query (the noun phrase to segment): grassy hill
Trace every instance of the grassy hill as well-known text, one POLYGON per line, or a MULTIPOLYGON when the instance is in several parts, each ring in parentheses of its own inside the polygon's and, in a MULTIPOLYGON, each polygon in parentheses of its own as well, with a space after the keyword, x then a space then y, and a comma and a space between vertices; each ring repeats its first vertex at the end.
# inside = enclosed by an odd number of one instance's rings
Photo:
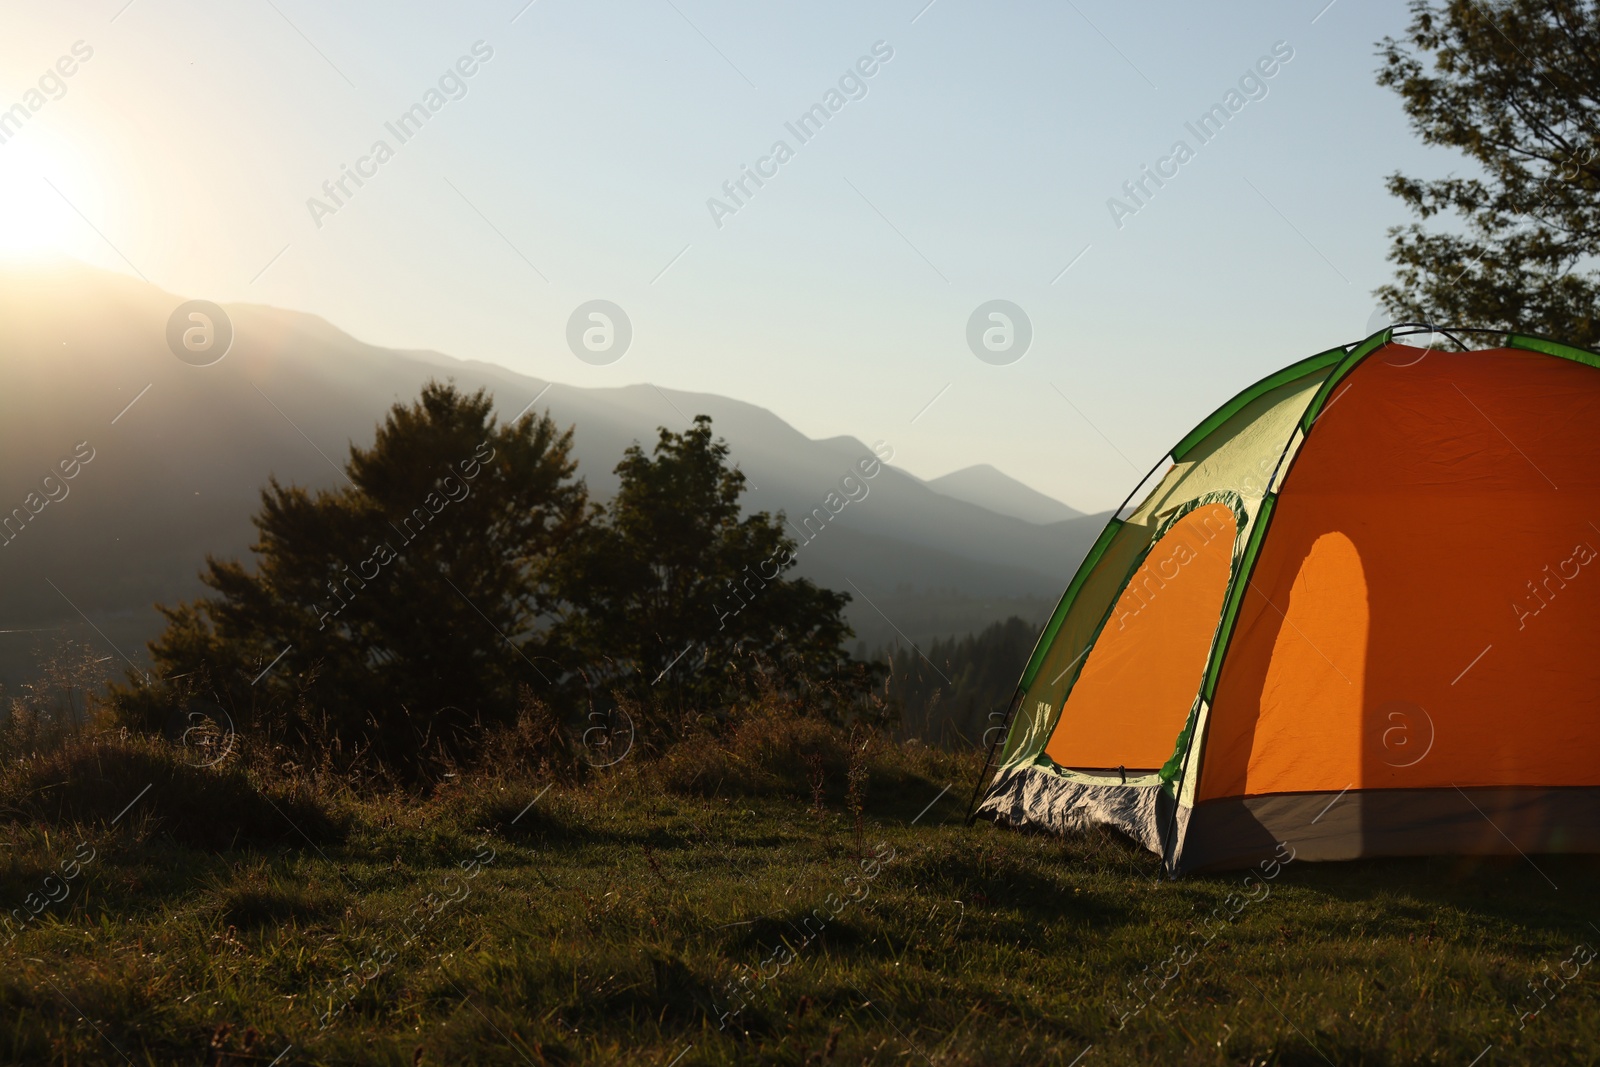
POLYGON ((9 913, 0 983, 0 1059, 7 1063, 138 1064, 968 1064, 1486 1064, 1595 1062, 1600 1012, 1588 946, 1597 943, 1593 858, 1500 862, 1447 859, 1282 866, 1275 878, 1246 885, 1243 872, 1164 881, 1152 857, 1107 834, 1067 840, 960 823, 974 759, 850 736, 814 720, 755 716, 724 737, 643 754, 564 785, 520 769, 516 751, 425 796, 377 795, 250 751, 204 767, 218 753, 102 735, 8 762, 0 787, 1 888, 9 913))

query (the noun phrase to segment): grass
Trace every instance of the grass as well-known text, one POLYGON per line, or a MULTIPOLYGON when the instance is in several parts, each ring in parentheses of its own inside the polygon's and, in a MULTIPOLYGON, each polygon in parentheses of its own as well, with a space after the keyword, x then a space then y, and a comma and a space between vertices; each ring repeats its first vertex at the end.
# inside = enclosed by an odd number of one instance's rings
POLYGON ((1433 1064, 1594 1063, 1600 1056, 1600 995, 1577 943, 1600 944, 1592 858, 1535 857, 1533 862, 1436 859, 1284 866, 1264 898, 1241 904, 1243 872, 1163 881, 1152 858, 1109 833, 1064 839, 960 823, 974 760, 881 742, 855 762, 868 772, 859 831, 846 790, 853 741, 770 722, 754 734, 631 760, 580 785, 465 773, 427 798, 304 792, 279 805, 288 831, 268 832, 238 788, 167 767, 141 742, 121 757, 102 744, 101 765, 144 769, 159 783, 112 823, 142 783, 118 779, 120 792, 55 774, 65 763, 5 772, 0 901, 33 920, 0 936, 0 1061, 31 1064, 736 1064, 1433 1064), (239 804, 252 832, 231 836, 218 829, 228 811, 191 812, 194 800, 239 804), (1519 1029, 1531 982, 1578 969, 1567 986, 1550 980, 1544 1010, 1519 1029), (1201 920, 1222 905, 1239 912, 1205 944, 1201 920))

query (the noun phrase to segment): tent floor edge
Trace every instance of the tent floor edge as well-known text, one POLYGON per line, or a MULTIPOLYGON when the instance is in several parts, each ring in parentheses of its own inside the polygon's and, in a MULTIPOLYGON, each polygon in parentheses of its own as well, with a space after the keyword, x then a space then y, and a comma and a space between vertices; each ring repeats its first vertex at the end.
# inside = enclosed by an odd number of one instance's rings
POLYGON ((1030 827, 1064 835, 1081 833, 1097 826, 1106 826, 1123 834, 1162 860, 1168 849, 1167 833, 1184 834, 1188 823, 1188 810, 1177 805, 1162 782, 1140 785, 1101 784, 1075 781, 1038 766, 1000 767, 986 796, 973 815, 986 815, 996 823, 1017 828, 1030 827))

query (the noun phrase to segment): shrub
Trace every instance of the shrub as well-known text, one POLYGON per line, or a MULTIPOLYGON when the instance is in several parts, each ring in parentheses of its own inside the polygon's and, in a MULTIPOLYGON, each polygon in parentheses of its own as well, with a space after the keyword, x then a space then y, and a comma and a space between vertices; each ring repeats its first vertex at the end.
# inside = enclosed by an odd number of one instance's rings
POLYGON ((528 415, 509 425, 497 421, 491 396, 431 381, 414 403, 393 405, 369 448, 351 446, 344 487, 315 491, 268 481, 255 517, 254 564, 211 558, 200 575, 209 595, 188 603, 159 607, 167 627, 149 646, 158 682, 132 678, 112 691, 126 722, 145 730, 161 729, 171 709, 197 695, 226 709, 240 729, 271 729, 306 760, 319 758, 326 723, 349 750, 365 754, 396 776, 423 781, 440 773, 440 762, 472 759, 481 724, 509 721, 516 708, 516 688, 551 669, 535 666, 541 641, 532 635, 546 598, 545 558, 586 521, 586 490, 574 477, 570 430, 561 432, 548 417, 528 415))

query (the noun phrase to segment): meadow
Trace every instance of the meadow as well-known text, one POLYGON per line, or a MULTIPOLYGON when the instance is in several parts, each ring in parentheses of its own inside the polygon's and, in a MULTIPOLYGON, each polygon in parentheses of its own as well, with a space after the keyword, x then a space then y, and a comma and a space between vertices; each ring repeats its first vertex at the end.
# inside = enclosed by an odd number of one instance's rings
POLYGON ((1165 880, 1154 858, 1108 832, 1066 839, 962 821, 980 759, 760 707, 723 731, 579 769, 533 760, 527 722, 502 736, 480 767, 410 792, 290 762, 239 737, 203 751, 105 729, 10 749, 0 786, 5 965, 0 970, 0 1060, 22 1064, 832 1064, 1539 1064, 1596 1062, 1600 1009, 1592 974, 1595 858, 1419 859, 1322 864, 1292 861, 1246 884, 1244 871, 1165 880))

